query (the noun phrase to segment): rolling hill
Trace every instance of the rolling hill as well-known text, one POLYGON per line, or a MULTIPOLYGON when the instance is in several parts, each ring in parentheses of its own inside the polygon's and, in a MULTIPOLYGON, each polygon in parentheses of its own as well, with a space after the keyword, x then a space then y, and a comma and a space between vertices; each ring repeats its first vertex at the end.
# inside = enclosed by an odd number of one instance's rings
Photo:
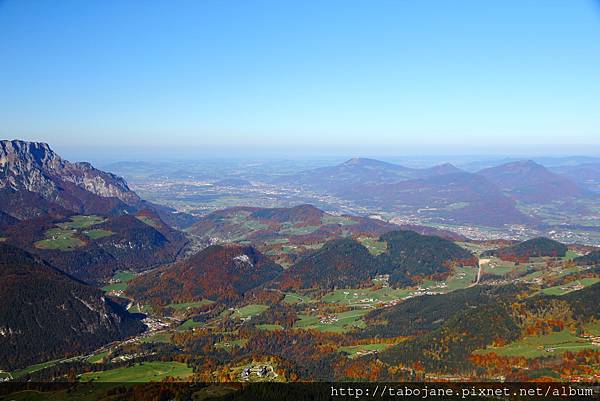
POLYGON ((554 200, 586 196, 588 193, 569 178, 553 173, 545 167, 530 160, 506 163, 502 165, 481 170, 477 173, 487 179, 516 200, 526 203, 546 203, 554 200))
POLYGON ((504 260, 526 261, 531 257, 564 257, 568 249, 567 246, 557 241, 543 237, 538 237, 518 243, 514 245, 485 252, 481 255, 486 256, 496 256, 504 260))
POLYGON ((285 289, 292 288, 315 288, 328 289, 338 287, 350 287, 365 283, 371 278, 378 274, 380 265, 375 257, 370 254, 366 247, 351 239, 343 239, 327 242, 322 248, 303 257, 285 272, 279 280, 281 288, 285 289))
POLYGON ((387 232, 400 229, 406 229, 428 235, 435 235, 455 241, 466 240, 463 236, 452 232, 431 227, 412 225, 396 225, 377 219, 346 215, 335 215, 327 213, 311 205, 299 205, 287 208, 265 208, 237 207, 213 212, 200 218, 201 219, 187 230, 207 242, 229 242, 252 243, 262 252, 275 258, 279 264, 290 265, 296 261, 299 256, 330 240, 353 237, 367 237, 376 238, 387 232))
POLYGON ((579 186, 595 193, 600 193, 600 163, 596 162, 592 163, 582 163, 574 165, 567 165, 552 167, 551 170, 556 173, 568 178, 579 186))
POLYGON ((148 302, 163 305, 175 302, 183 302, 205 300, 216 300, 228 302, 240 299, 245 292, 275 278, 282 272, 282 268, 264 256, 253 247, 236 245, 213 245, 201 251, 189 258, 161 268, 140 276, 129 282, 127 293, 138 301, 148 302))
POLYGON ((337 287, 354 287, 369 283, 377 275, 389 275, 389 285, 396 287, 411 284, 422 278, 449 274, 453 265, 458 264, 476 265, 476 261, 471 253, 450 241, 434 236, 423 235, 410 231, 392 231, 380 236, 379 242, 385 244, 383 252, 375 256, 364 246, 357 241, 350 239, 335 240, 328 242, 321 248, 303 256, 278 279, 281 288, 312 288, 329 289, 337 287))
POLYGON ((449 272, 452 266, 458 264, 475 266, 478 262, 469 251, 448 240, 435 236, 422 235, 412 231, 392 231, 381 236, 379 240, 387 243, 387 251, 378 256, 383 267, 384 272, 390 274, 390 283, 396 283, 404 281, 405 274, 411 279, 419 277, 426 277, 449 272))
POLYGON ((318 191, 335 194, 343 197, 356 186, 363 187, 388 183, 393 183, 410 179, 431 177, 436 175, 460 172, 458 168, 448 164, 422 169, 411 168, 368 158, 353 158, 339 165, 319 168, 303 171, 292 175, 280 177, 276 183, 303 187, 318 191))
POLYGON ((369 324, 367 329, 359 334, 363 337, 376 336, 386 337, 405 336, 418 336, 441 327, 447 320, 459 311, 471 309, 483 305, 493 305, 508 297, 516 294, 517 288, 512 286, 504 287, 474 286, 469 288, 440 295, 431 295, 411 298, 397 305, 373 311, 366 316, 366 320, 369 324))
POLYGON ((514 201, 503 195, 499 189, 483 177, 469 173, 452 173, 422 179, 408 180, 392 184, 382 184, 364 188, 355 188, 352 198, 363 204, 391 210, 407 210, 415 212, 425 217, 442 219, 459 224, 471 224, 491 226, 501 226, 507 224, 535 223, 534 219, 524 214, 517 209, 514 201))
POLYGON ((370 159, 355 158, 336 166, 318 168, 279 178, 276 183, 339 197, 363 206, 389 211, 418 214, 426 218, 442 220, 450 223, 501 226, 505 224, 535 224, 536 220, 524 214, 516 208, 515 202, 503 194, 497 187, 483 176, 465 172, 448 163, 423 169, 415 169, 370 159))

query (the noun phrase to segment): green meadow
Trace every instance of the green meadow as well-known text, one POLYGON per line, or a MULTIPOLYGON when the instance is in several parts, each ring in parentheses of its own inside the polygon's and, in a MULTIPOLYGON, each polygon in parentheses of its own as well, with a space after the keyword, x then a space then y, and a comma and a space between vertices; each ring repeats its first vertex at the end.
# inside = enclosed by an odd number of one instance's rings
POLYGON ((105 351, 100 353, 99 353, 92 356, 87 359, 87 362, 92 363, 100 363, 109 355, 109 351, 105 351))
POLYGON ((37 241, 34 245, 37 248, 42 249, 68 251, 85 246, 85 242, 78 237, 76 231, 59 228, 53 228, 46 231, 44 240, 37 241))
POLYGON ((383 241, 378 241, 377 238, 367 237, 361 237, 357 239, 361 244, 367 248, 372 255, 376 256, 383 253, 387 252, 387 242, 383 241))
POLYGON ((122 383, 131 382, 141 382, 160 381, 168 377, 184 379, 189 377, 193 374, 192 369, 183 363, 175 362, 157 362, 145 362, 132 366, 124 367, 98 372, 91 372, 85 373, 80 376, 80 381, 87 382, 87 381, 104 382, 118 382, 122 383))
POLYGON ((294 327, 300 329, 312 329, 325 332, 330 332, 341 333, 350 331, 359 328, 365 328, 366 324, 361 318, 370 311, 366 309, 358 309, 339 313, 331 314, 331 317, 326 316, 301 314, 298 316, 300 320, 296 322, 294 327))
POLYGON ((348 288, 335 290, 325 295, 320 300, 325 303, 332 303, 343 304, 351 306, 368 307, 374 307, 376 304, 402 298, 410 294, 413 290, 405 288, 401 289, 396 289, 388 287, 382 287, 377 289, 373 288, 359 289, 348 288))
POLYGON ((199 300, 201 301, 196 301, 180 303, 172 303, 167 305, 166 307, 169 308, 176 310, 184 310, 192 308, 200 307, 206 305, 208 305, 213 303, 213 301, 207 300, 199 300))
POLYGON ((136 277, 136 273, 129 271, 120 271, 114 274, 111 280, 112 282, 103 287, 103 291, 109 292, 124 291, 127 287, 127 283, 131 280, 136 277))
POLYGON ((256 316, 266 311, 269 307, 266 305, 254 304, 250 304, 235 310, 230 317, 233 318, 244 319, 249 317, 256 316))
POLYGON ((338 351, 343 353, 347 355, 351 358, 355 357, 360 356, 369 352, 377 352, 382 351, 392 346, 394 344, 363 344, 365 345, 347 346, 338 347, 338 351))
POLYGON ((194 328, 201 327, 203 324, 194 320, 191 318, 182 323, 177 329, 178 331, 182 331, 189 330, 194 328))
POLYGON ((110 236, 114 234, 112 231, 103 229, 93 229, 91 230, 82 231, 87 237, 94 240, 104 238, 110 236))
MULTIPOLYGON (((69 221, 56 224, 57 227, 49 229, 44 233, 45 239, 35 242, 34 247, 42 249, 68 251, 82 247, 86 245, 85 241, 79 237, 79 230, 80 230, 105 222, 104 218, 94 215, 78 215, 70 217, 69 221)), ((83 231, 82 234, 93 240, 105 237, 115 233, 108 230, 100 229, 89 230, 83 231)))
POLYGON ((483 354, 493 352, 500 356, 534 358, 563 353, 569 351, 575 352, 587 349, 591 349, 600 350, 600 346, 593 345, 589 340, 578 337, 566 329, 561 331, 542 336, 526 337, 501 347, 491 347, 476 352, 483 354))
POLYGON ((309 303, 314 302, 314 301, 315 300, 308 296, 295 293, 286 293, 286 294, 283 300, 284 303, 295 304, 305 303, 309 303))
POLYGON ((591 277, 593 278, 585 278, 556 286, 545 288, 539 292, 545 295, 552 295, 559 296, 577 290, 580 286, 585 288, 594 284, 600 281, 600 278, 591 277))

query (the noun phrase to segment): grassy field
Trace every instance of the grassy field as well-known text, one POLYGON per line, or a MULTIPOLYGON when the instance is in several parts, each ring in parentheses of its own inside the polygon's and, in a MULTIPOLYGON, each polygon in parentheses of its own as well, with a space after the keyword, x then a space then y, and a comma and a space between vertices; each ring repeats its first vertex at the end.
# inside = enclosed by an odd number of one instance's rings
POLYGON ((189 319, 185 321, 176 329, 180 331, 189 330, 197 327, 201 327, 203 324, 192 319, 189 319))
MULTIPOLYGON (((44 249, 67 251, 79 248, 85 246, 85 242, 78 236, 80 230, 99 224, 106 220, 96 215, 78 215, 71 217, 69 221, 57 224, 57 227, 47 230, 44 235, 45 239, 39 241, 34 244, 35 248, 44 249)), ((101 229, 93 229, 82 233, 91 239, 102 238, 114 234, 110 231, 101 229)))
POLYGON ((561 295, 580 289, 579 287, 587 287, 592 285, 600 281, 600 279, 592 277, 593 278, 585 278, 557 286, 549 287, 541 290, 540 293, 547 295, 553 295, 557 296, 561 295))
POLYGON ((400 289, 396 289, 388 287, 383 287, 378 289, 371 288, 361 289, 355 289, 349 288, 335 290, 322 297, 321 301, 325 303, 334 303, 343 304, 351 306, 374 307, 376 304, 402 298, 410 294, 413 290, 406 288, 400 289))
POLYGON ((287 224, 283 224, 284 229, 283 227, 280 231, 282 234, 290 236, 295 236, 309 234, 317 230, 321 226, 295 226, 285 223, 287 224))
POLYGON ((496 275, 503 276, 516 270, 520 267, 523 268, 522 266, 516 266, 514 262, 508 261, 504 261, 496 257, 491 257, 489 263, 483 266, 483 274, 492 274, 496 275))
POLYGON ((104 238, 110 236, 114 234, 115 233, 109 230, 99 229, 93 229, 91 230, 82 231, 87 237, 94 240, 104 238))
POLYGON ((76 359, 78 358, 76 357, 72 358, 66 359, 59 359, 45 362, 33 365, 27 367, 13 372, 11 372, 12 376, 16 379, 26 375, 55 365, 60 363, 65 362, 76 359))
POLYGON ((128 311, 131 313, 138 313, 149 314, 153 313, 153 309, 152 306, 148 305, 142 305, 135 303, 128 311))
POLYGON ((213 302, 214 301, 206 300, 202 300, 198 301, 189 302, 181 303, 173 303, 166 306, 168 308, 170 308, 176 310, 186 310, 191 308, 200 307, 206 305, 212 304, 213 302))
POLYGON ((269 308, 267 305, 254 304, 250 304, 235 310, 231 317, 235 319, 243 319, 261 314, 269 308))
POLYGON ((119 271, 113 276, 111 280, 112 282, 103 287, 103 291, 109 292, 124 291, 127 287, 127 283, 131 280, 136 277, 136 273, 129 271, 119 271))
POLYGON ((310 303, 315 301, 311 298, 307 296, 298 294, 296 293, 286 293, 286 294, 283 300, 284 303, 295 304, 306 303, 310 303))
POLYGON ((473 267, 456 267, 453 273, 446 281, 438 281, 424 280, 420 286, 422 288, 439 293, 446 293, 469 287, 475 283, 477 275, 477 268, 473 267))
POLYGON ((387 251, 387 243, 384 241, 379 241, 375 238, 367 237, 361 237, 357 239, 361 244, 367 248, 371 254, 376 256, 383 253, 387 251))
POLYGON ((87 361, 87 362, 92 363, 101 363, 105 357, 107 357, 109 353, 109 351, 105 351, 100 353, 99 353, 88 358, 87 361))
MULTIPOLYGON (((389 287, 382 287, 377 289, 373 288, 357 289, 348 288, 335 290, 322 297, 321 301, 327 303, 335 303, 348 305, 354 307, 369 307, 373 308, 382 303, 404 298, 416 290, 416 288, 405 288, 397 289, 389 287)), ((477 269, 473 267, 458 267, 450 277, 445 281, 437 281, 425 280, 418 286, 424 289, 441 293, 445 293, 469 287, 476 281, 477 269)))
POLYGON ((301 314, 297 317, 301 319, 295 323, 295 328, 304 329, 313 329, 326 332, 330 332, 343 333, 358 328, 365 328, 366 326, 362 318, 370 310, 364 309, 359 309, 335 314, 329 316, 311 315, 301 314))
POLYGON ((577 252, 571 250, 567 250, 567 251, 564 258, 563 256, 563 260, 572 260, 577 257, 580 256, 581 256, 581 254, 577 252))
POLYGON ((34 245, 36 248, 43 249, 67 251, 79 248, 85 246, 85 242, 78 238, 76 231, 59 228, 53 228, 46 231, 44 240, 37 241, 34 245))
POLYGON ((591 349, 600 350, 600 346, 596 346, 586 339, 581 338, 576 336, 567 330, 562 331, 542 336, 531 337, 527 337, 501 347, 490 347, 477 353, 488 353, 493 352, 501 356, 508 356, 513 357, 521 356, 527 358, 533 358, 558 354, 569 351, 575 352, 587 349, 591 349))
POLYGON ((394 344, 363 344, 365 345, 349 346, 343 346, 338 349, 338 351, 348 355, 350 358, 359 357, 373 352, 377 352, 382 351, 392 346, 394 344))
POLYGON ((183 379, 189 377, 193 374, 192 369, 183 363, 175 362, 146 362, 142 364, 137 364, 133 366, 120 368, 99 372, 91 372, 85 373, 80 376, 80 380, 84 382, 90 381, 101 382, 139 382, 141 383, 153 381, 160 381, 168 377, 173 377, 183 379))

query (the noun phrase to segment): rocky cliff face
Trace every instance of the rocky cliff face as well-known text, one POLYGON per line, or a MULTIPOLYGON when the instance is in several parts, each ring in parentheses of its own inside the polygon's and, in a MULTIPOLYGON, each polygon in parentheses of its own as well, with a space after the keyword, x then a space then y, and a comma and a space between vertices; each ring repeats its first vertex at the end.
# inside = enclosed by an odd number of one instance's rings
MULTIPOLYGON (((128 206, 133 206, 139 203, 140 199, 127 185, 124 179, 109 173, 98 170, 88 163, 73 163, 63 159, 53 151, 44 143, 29 142, 17 140, 1 140, 0 145, 0 191, 10 194, 19 194, 14 196, 24 198, 23 192, 41 196, 43 199, 75 212, 101 212, 126 210, 128 206)), ((4 211, 18 218, 24 218, 15 211, 4 211)))
POLYGON ((29 191, 38 193, 48 198, 55 197, 59 186, 56 182, 57 179, 68 182, 99 196, 106 197, 115 197, 126 203, 131 204, 137 203, 139 199, 137 195, 129 189, 125 181, 120 177, 96 169, 88 163, 72 163, 63 159, 49 148, 45 143, 28 142, 16 140, 11 141, 3 140, 0 144, 0 188, 25 189, 29 191))

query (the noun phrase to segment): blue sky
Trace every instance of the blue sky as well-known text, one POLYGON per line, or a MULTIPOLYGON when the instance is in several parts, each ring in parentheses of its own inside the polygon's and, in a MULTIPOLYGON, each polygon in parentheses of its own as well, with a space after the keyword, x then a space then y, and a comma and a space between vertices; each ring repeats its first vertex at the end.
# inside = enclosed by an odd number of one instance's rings
POLYGON ((59 150, 89 152, 181 151, 215 155, 240 152, 319 154, 520 153, 600 153, 600 3, 580 0, 419 1, 248 1, 40 1, 0 0, 0 137, 47 141, 59 150))

